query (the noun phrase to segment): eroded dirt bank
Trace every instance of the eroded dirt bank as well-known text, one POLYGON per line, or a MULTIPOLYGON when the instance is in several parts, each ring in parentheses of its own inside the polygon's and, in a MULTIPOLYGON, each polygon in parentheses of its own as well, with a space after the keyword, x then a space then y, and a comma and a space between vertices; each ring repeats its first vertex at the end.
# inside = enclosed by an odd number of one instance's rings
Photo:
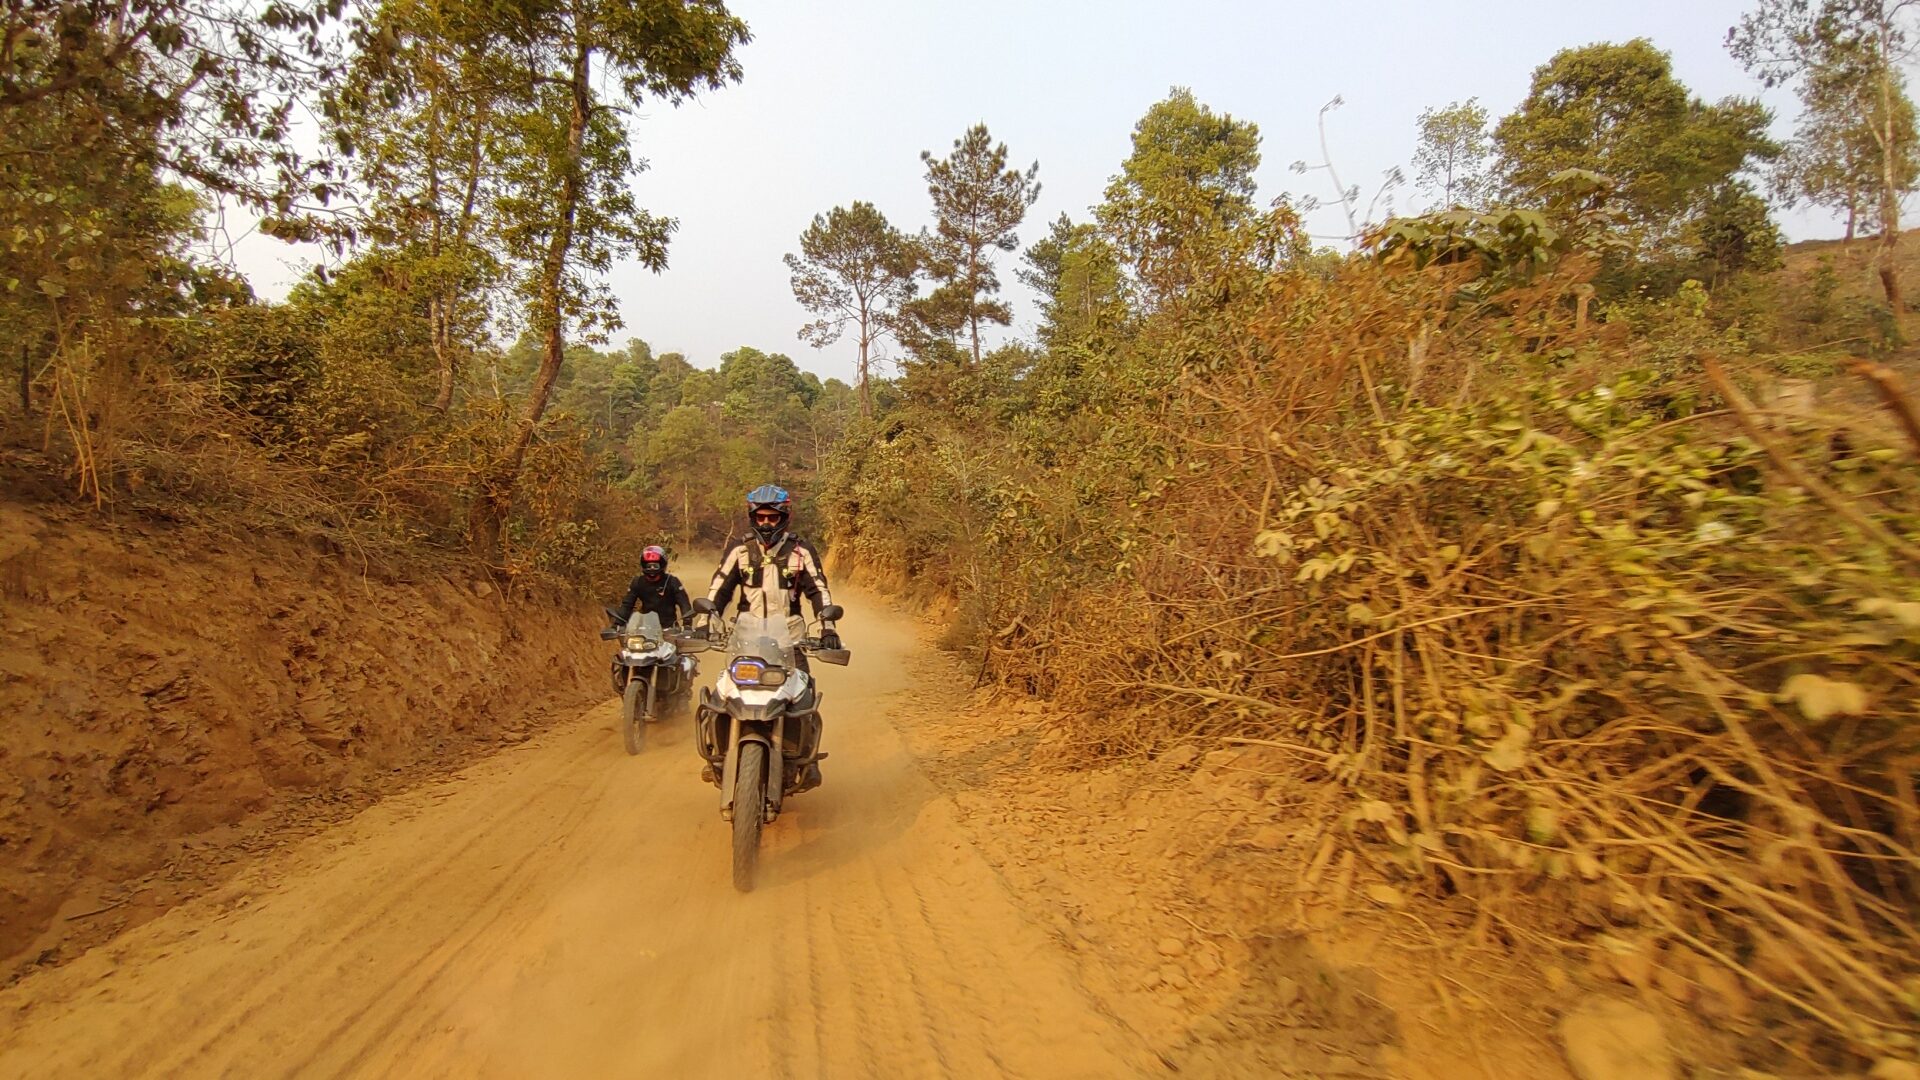
POLYGON ((583 704, 602 691, 593 617, 581 604, 550 598, 505 598, 487 582, 449 568, 380 573, 288 541, 142 524, 112 525, 42 507, 0 503, 0 926, 0 978, 59 959, 154 914, 213 879, 235 848, 258 845, 262 826, 331 818, 418 779, 425 772, 525 735, 545 709, 583 704))

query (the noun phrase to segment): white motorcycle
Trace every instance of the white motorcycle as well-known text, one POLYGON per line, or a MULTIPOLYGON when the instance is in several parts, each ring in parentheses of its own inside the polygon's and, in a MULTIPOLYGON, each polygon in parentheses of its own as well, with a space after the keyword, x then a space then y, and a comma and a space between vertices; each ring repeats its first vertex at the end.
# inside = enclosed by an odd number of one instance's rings
POLYGON ((690 697, 699 666, 693 656, 683 653, 674 637, 664 633, 658 614, 634 611, 621 627, 617 612, 610 608, 606 612, 615 625, 601 631, 602 640, 619 640, 616 680, 622 695, 621 726, 626 751, 631 755, 640 753, 644 746, 647 727, 657 722, 664 711, 677 711, 690 697))
MULTIPOLYGON (((729 660, 711 688, 702 688, 695 711, 696 748, 708 765, 705 775, 721 789, 721 817, 733 825, 733 881, 738 891, 752 890, 762 826, 778 817, 785 797, 811 789, 819 772, 813 767, 828 756, 820 750, 822 728, 819 709, 823 697, 803 664, 806 657, 844 667, 851 657, 848 649, 823 649, 817 637, 796 638, 787 620, 741 614, 723 643, 706 637, 676 636, 685 650, 723 649, 729 660)), ((695 611, 713 618, 716 607, 702 597, 694 601, 695 611)), ((843 613, 839 605, 829 605, 819 613, 824 620, 839 619, 843 613)))

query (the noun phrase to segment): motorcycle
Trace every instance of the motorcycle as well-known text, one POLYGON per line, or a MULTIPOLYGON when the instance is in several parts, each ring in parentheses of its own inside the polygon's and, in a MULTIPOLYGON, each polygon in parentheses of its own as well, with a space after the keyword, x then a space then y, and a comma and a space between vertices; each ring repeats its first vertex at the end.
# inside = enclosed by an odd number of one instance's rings
MULTIPOLYGON (((721 818, 732 824, 732 871, 735 888, 745 893, 753 888, 762 826, 777 819, 785 797, 810 789, 818 771, 811 768, 828 756, 820 750, 822 695, 802 662, 806 657, 844 667, 850 660, 850 650, 823 648, 817 637, 796 638, 787 619, 740 614, 724 639, 682 637, 682 649, 723 650, 729 659, 712 687, 701 687, 695 714, 696 749, 708 765, 703 776, 721 789, 721 818)), ((717 611, 710 600, 694 599, 694 610, 712 620, 717 611)), ((829 605, 820 612, 821 619, 836 620, 844 613, 838 605, 829 605)))
POLYGON ((683 652, 676 641, 663 630, 658 614, 634 611, 622 626, 618 612, 608 607, 606 612, 613 625, 601 631, 601 640, 618 640, 616 683, 622 695, 621 726, 626 751, 631 755, 642 752, 647 727, 658 721, 663 711, 677 711, 688 701, 699 668, 694 657, 683 652))

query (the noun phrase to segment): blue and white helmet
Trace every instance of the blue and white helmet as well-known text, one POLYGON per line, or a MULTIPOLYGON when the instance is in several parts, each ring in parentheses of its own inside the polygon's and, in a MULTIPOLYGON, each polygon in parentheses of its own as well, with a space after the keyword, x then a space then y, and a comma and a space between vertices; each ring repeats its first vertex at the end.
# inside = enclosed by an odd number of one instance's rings
POLYGON ((753 489, 747 496, 749 523, 763 545, 772 546, 786 530, 791 517, 792 503, 790 494, 783 488, 770 484, 766 484, 753 489))

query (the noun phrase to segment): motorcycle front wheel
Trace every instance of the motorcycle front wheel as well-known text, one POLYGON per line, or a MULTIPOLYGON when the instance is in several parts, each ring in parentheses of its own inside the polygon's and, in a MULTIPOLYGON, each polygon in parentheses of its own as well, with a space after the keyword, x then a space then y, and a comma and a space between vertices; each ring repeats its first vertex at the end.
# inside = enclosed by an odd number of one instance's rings
POLYGON ((644 695, 649 696, 650 681, 630 673, 622 698, 621 724, 626 752, 630 755, 637 755, 643 749, 645 720, 641 710, 644 695))
POLYGON ((739 748, 733 806, 733 831, 732 874, 735 889, 745 893, 753 889, 759 844, 765 809, 766 747, 759 742, 745 742, 739 748))

